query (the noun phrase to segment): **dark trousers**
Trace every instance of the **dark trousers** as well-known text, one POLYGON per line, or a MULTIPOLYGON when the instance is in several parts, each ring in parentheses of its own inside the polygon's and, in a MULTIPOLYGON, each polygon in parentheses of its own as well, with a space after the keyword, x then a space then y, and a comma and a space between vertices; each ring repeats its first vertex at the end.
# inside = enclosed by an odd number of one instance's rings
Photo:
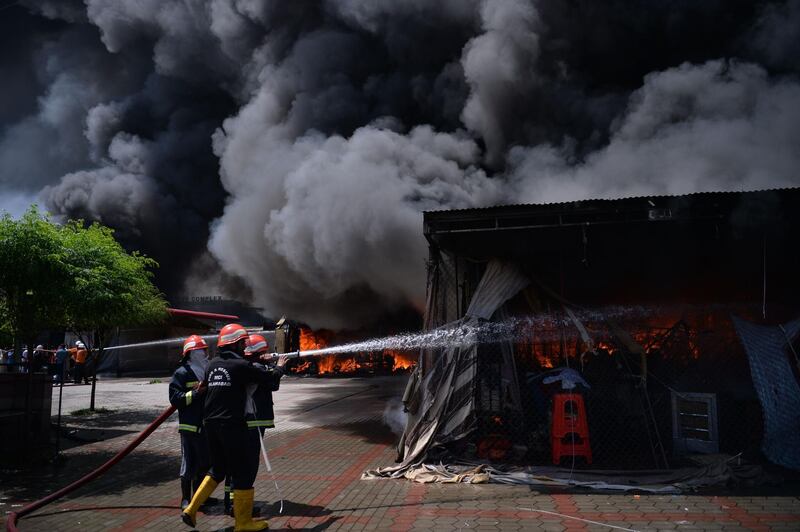
POLYGON ((56 378, 56 382, 61 382, 65 375, 64 371, 65 373, 64 362, 55 364, 54 369, 54 374, 56 378))
POLYGON ((85 363, 76 363, 73 369, 73 375, 74 383, 79 384, 84 377, 85 363))
POLYGON ((248 479, 251 479, 251 484, 254 483, 259 467, 261 455, 261 448, 260 439, 263 435, 263 428, 252 428, 247 430, 248 434, 248 447, 247 451, 248 455, 248 479))
POLYGON ((249 433, 244 421, 230 423, 226 422, 205 422, 205 430, 209 448, 211 468, 209 475, 217 482, 223 482, 227 475, 231 478, 232 489, 237 490, 249 489, 253 487, 255 476, 251 471, 250 445, 248 441, 249 433))
POLYGON ((208 445, 204 433, 193 433, 181 431, 180 433, 182 458, 180 472, 180 477, 190 480, 193 484, 196 487, 208 471, 210 463, 208 445))
MULTIPOLYGON (((246 471, 242 480, 246 484, 252 487, 255 481, 259 467, 261 456, 261 445, 259 439, 264 433, 264 428, 248 428, 247 432, 245 465, 246 471)), ((229 503, 230 493, 232 489, 247 489, 245 488, 232 487, 232 476, 229 474, 225 479, 225 494, 226 508, 229 503)))

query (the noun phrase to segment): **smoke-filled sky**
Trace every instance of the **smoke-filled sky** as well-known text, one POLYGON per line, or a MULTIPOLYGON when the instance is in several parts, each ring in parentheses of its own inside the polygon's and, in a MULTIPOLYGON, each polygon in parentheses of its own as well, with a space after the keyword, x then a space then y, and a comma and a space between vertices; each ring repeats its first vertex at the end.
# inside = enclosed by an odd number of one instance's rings
POLYGON ((0 4, 0 209, 17 214, 34 201, 58 217, 82 217, 111 225, 128 247, 140 249, 160 261, 159 284, 169 295, 226 293, 248 300, 271 316, 286 314, 320 328, 367 323, 384 312, 423 305, 426 247, 422 234, 422 210, 647 194, 800 186, 800 0, 776 1, 714 0, 403 0, 139 0, 29 1, 0 4))

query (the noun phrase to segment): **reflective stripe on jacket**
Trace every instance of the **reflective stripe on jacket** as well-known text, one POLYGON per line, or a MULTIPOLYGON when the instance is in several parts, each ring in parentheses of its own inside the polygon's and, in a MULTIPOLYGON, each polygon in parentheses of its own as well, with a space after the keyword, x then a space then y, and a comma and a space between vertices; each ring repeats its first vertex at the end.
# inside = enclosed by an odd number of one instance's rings
POLYGON ((283 372, 281 368, 270 369, 274 377, 270 382, 260 384, 253 394, 253 399, 255 407, 255 414, 247 416, 247 424, 248 428, 258 428, 262 427, 269 428, 275 428, 272 392, 279 389, 279 385, 283 372))
POLYGON ((178 410, 179 421, 178 430, 184 432, 197 433, 201 432, 203 415, 203 398, 197 396, 193 389, 199 382, 196 376, 188 364, 184 363, 175 370, 169 386, 169 400, 171 405, 175 406, 178 410))
POLYGON ((270 428, 274 428, 274 419, 257 420, 259 419, 247 419, 247 428, 257 428, 261 427, 270 428))

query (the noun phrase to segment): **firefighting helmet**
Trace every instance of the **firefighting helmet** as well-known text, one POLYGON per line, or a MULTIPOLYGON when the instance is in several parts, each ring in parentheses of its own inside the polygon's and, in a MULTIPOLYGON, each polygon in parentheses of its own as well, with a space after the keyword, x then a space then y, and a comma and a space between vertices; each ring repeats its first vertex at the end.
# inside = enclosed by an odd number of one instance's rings
POLYGON ((245 354, 253 354, 265 352, 269 349, 268 343, 265 338, 261 335, 256 334, 252 334, 248 336, 247 346, 245 349, 245 354))
POLYGON ((224 326, 220 331, 217 346, 220 347, 237 343, 240 340, 245 339, 249 336, 246 330, 243 326, 233 323, 224 326))
POLYGON ((186 339, 183 344, 183 356, 186 356, 190 351, 200 349, 207 349, 208 347, 205 341, 201 336, 197 335, 192 335, 186 339))

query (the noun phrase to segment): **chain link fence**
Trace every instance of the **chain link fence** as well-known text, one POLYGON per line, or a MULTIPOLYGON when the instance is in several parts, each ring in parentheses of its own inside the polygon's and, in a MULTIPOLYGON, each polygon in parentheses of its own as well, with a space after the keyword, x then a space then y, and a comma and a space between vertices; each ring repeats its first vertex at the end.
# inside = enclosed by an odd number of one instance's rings
MULTIPOLYGON (((494 319, 517 318, 524 328, 510 341, 480 344, 475 381, 475 414, 473 438, 450 449, 458 457, 521 465, 553 465, 554 397, 565 392, 581 395, 585 411, 577 411, 574 401, 566 413, 586 418, 589 434, 570 433, 563 441, 567 448, 587 436, 592 459, 569 452, 559 462, 566 467, 605 469, 660 469, 684 466, 695 453, 715 453, 757 455, 763 431, 760 406, 751 381, 747 359, 732 326, 729 308, 649 308, 628 313, 617 310, 613 323, 603 309, 570 316, 558 301, 535 294, 535 287, 508 302, 494 319), (579 331, 576 318, 586 330, 589 339, 579 331), (527 317, 537 317, 527 325, 527 317)), ((429 265, 428 328, 438 327, 462 316, 482 273, 483 264, 443 253, 429 265)), ((438 353, 427 351, 422 364, 431 364, 438 353)))

